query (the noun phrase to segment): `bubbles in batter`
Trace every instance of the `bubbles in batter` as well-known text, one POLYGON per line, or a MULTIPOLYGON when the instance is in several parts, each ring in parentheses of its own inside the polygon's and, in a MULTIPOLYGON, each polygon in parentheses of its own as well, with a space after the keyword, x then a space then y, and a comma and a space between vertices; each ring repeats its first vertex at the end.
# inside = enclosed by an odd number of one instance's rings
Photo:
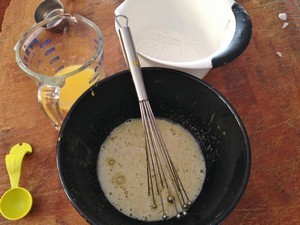
MULTIPOLYGON (((162 211, 160 203, 157 201, 157 207, 153 207, 152 202, 152 197, 148 195, 145 144, 143 127, 140 119, 130 119, 113 130, 102 145, 98 156, 97 169, 98 178, 102 189, 105 195, 112 205, 122 213, 128 216, 139 220, 148 221, 155 221, 162 220, 162 211)), ((171 157, 176 169, 189 197, 192 202, 198 197, 203 186, 206 170, 204 158, 201 150, 198 144, 191 134, 180 125, 161 119, 157 119, 158 124, 171 157)), ((172 204, 173 196, 166 195, 169 204, 165 204, 165 210, 170 218, 176 216, 176 212, 172 204)))

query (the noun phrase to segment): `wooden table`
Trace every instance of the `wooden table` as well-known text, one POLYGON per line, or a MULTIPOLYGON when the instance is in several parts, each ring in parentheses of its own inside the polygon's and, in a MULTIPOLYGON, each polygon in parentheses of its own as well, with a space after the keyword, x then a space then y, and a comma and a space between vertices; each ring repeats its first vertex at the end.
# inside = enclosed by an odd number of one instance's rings
MULTIPOLYGON (((300 32, 300 0, 242 0, 240 2, 246 9, 252 18, 253 26, 253 37, 246 51, 234 61, 217 69, 211 70, 204 80, 214 86, 230 100, 240 115, 246 127, 250 138, 252 149, 252 167, 250 180, 244 196, 231 215, 224 221, 223 225, 238 224, 249 225, 260 224, 267 225, 300 224, 300 152, 300 32), (283 29, 283 21, 278 18, 278 13, 287 12, 289 25, 283 29)), ((20 185, 27 188, 33 195, 34 203, 31 213, 23 219, 12 224, 30 225, 35 224, 86 224, 85 220, 74 209, 64 193, 58 178, 56 163, 56 142, 58 134, 41 111, 37 102, 37 88, 33 81, 16 65, 13 47, 22 34, 33 24, 33 11, 40 1, 36 0, 12 0, 6 12, 0 37, 1 68, 0 83, 0 193, 3 194, 10 186, 5 166, 4 159, 11 146, 20 142, 29 142, 33 148, 33 153, 24 157, 20 185)), ((70 13, 77 12, 94 21, 103 32, 105 41, 105 66, 107 75, 126 69, 117 37, 114 28, 114 17, 113 12, 116 6, 120 4, 122 0, 107 0, 79 1, 63 0, 65 7, 70 13)), ((12 223, 0 216, 0 225, 12 223)))

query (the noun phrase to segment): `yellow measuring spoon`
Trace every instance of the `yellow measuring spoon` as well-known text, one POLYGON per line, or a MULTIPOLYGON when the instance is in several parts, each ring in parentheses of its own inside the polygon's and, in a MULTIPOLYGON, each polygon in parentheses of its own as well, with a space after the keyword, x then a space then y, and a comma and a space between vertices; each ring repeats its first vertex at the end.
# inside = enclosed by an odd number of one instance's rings
POLYGON ((7 154, 5 159, 6 165, 7 170, 10 178, 11 188, 7 191, 4 194, 0 200, 0 212, 6 219, 11 220, 17 220, 22 218, 27 215, 30 210, 32 206, 32 197, 29 191, 23 188, 18 186, 20 178, 22 161, 25 154, 33 152, 30 145, 26 143, 19 143, 12 147, 9 154, 7 154))

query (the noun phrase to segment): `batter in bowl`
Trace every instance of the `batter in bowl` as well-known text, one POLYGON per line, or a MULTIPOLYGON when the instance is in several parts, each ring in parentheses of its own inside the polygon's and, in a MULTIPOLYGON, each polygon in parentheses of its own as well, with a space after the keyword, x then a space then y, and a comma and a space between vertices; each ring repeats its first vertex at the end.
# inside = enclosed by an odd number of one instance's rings
MULTIPOLYGON (((155 221, 162 220, 162 209, 158 200, 158 208, 151 208, 152 198, 148 196, 147 181, 147 177, 144 130, 140 119, 130 119, 113 130, 102 145, 98 156, 97 169, 98 178, 102 189, 105 195, 112 205, 122 213, 128 216, 139 220, 148 221, 155 221)), ((164 119, 157 119, 158 124, 172 160, 175 166, 179 176, 191 201, 195 201, 201 191, 204 181, 206 172, 205 161, 199 145, 192 135, 186 129, 179 125, 164 119)), ((169 218, 176 216, 176 211, 171 203, 164 206, 165 210, 169 218)))

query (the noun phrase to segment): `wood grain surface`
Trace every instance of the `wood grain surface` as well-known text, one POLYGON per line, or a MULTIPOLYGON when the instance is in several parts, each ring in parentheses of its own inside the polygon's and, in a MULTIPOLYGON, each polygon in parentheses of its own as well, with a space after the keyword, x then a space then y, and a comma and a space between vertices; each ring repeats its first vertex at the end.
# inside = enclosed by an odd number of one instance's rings
MULTIPOLYGON (((227 225, 295 225, 300 224, 300 152, 300 13, 300 0, 239 0, 250 14, 253 24, 253 36, 247 49, 240 57, 226 65, 210 71, 204 79, 222 93, 233 105, 240 115, 245 125, 250 139, 252 151, 252 169, 248 186, 243 197, 235 209, 222 224, 227 225), (288 17, 287 21, 280 20, 278 15, 283 12, 287 13, 288 17), (282 28, 284 21, 289 23, 286 28, 282 28)), ((35 7, 39 4, 39 0, 12 0, 6 11, 0 36, 0 70, 0 194, 4 193, 10 185, 5 166, 5 156, 13 145, 20 142, 29 142, 33 148, 33 153, 24 157, 20 185, 27 188, 33 194, 34 204, 32 210, 29 215, 20 221, 12 222, 0 217, 0 224, 18 224, 22 225, 43 224, 57 224, 66 225, 87 224, 73 207, 64 193, 58 177, 56 162, 56 144, 58 133, 46 118, 37 103, 37 85, 16 65, 13 47, 26 30, 33 24, 33 14, 35 7)), ((107 76, 127 68, 120 49, 118 38, 114 29, 114 10, 123 0, 63 0, 66 10, 71 13, 78 13, 92 20, 99 26, 103 33, 105 42, 105 67, 107 76)))

